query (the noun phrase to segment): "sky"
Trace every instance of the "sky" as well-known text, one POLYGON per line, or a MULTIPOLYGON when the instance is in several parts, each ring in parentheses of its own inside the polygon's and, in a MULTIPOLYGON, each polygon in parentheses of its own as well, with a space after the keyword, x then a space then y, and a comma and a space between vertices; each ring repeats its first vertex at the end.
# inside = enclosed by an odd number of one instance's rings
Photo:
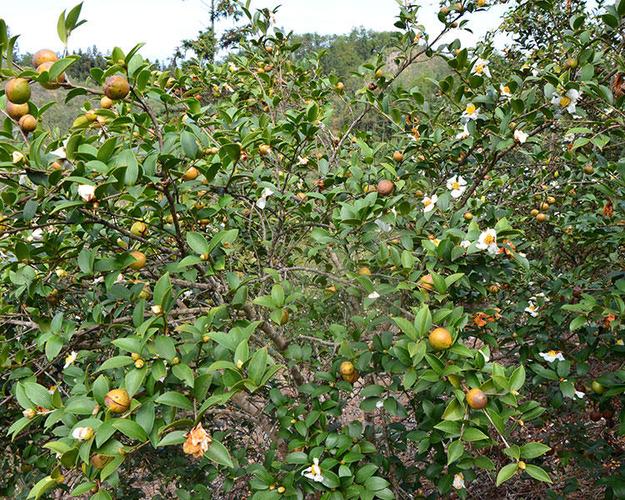
MULTIPOLYGON (((70 51, 95 45, 105 53, 116 45, 127 51, 139 42, 147 43, 140 53, 151 59, 168 59, 183 39, 193 38, 200 30, 208 25, 209 18, 207 9, 202 0, 84 0, 82 15, 88 22, 73 33, 69 45, 70 51)), ((359 26, 374 30, 394 30, 395 17, 398 12, 396 0, 252 0, 252 8, 281 6, 277 16, 277 23, 280 27, 300 33, 313 32, 324 34, 346 33, 359 26)), ((8 24, 12 34, 21 34, 18 42, 19 52, 34 52, 42 47, 62 51, 62 45, 56 33, 56 22, 61 10, 72 8, 79 0, 37 0, 13 1, 1 0, 0 14, 8 24)), ((498 6, 491 12, 474 14, 471 25, 476 30, 473 35, 456 33, 465 44, 473 44, 488 30, 497 26, 504 7, 498 6)), ((421 0, 422 12, 428 12, 421 21, 433 33, 442 27, 436 18, 438 0, 421 0)))

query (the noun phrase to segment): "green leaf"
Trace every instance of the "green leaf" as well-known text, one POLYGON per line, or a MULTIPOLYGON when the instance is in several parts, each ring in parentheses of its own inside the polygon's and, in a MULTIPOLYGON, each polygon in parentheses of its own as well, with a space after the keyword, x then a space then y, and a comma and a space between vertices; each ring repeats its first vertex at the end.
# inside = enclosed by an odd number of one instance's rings
POLYGON ((186 236, 186 240, 190 248, 195 252, 200 255, 207 253, 209 253, 210 248, 208 242, 202 234, 195 232, 187 232, 186 236))
POLYGON ((182 147, 183 151, 188 158, 194 159, 197 157, 198 149, 197 143, 194 135, 187 131, 182 131, 180 137, 182 147))
POLYGON ((193 407, 191 401, 187 397, 180 393, 175 391, 169 391, 160 395, 155 401, 156 403, 163 404, 169 406, 186 410, 191 410, 193 407))
POLYGON ((521 447, 521 456, 525 459, 532 459, 543 455, 548 452, 552 448, 542 443, 535 442, 531 442, 526 444, 521 447))
POLYGON ((472 427, 467 427, 464 431, 462 437, 463 440, 469 442, 478 441, 488 439, 490 437, 480 430, 472 427))
POLYGON ((227 449, 219 441, 213 440, 209 448, 205 454, 205 457, 216 463, 230 468, 234 468, 234 464, 230 455, 227 449))
POLYGON ((464 451, 464 445, 461 440, 457 440, 452 442, 449 446, 447 450, 447 458, 448 456, 447 465, 448 465, 458 460, 463 455, 464 451))
POLYGON ((393 320, 401 330, 404 333, 413 340, 417 340, 418 336, 418 332, 412 322, 409 321, 404 318, 398 317, 394 317, 393 320))
POLYGON ((156 447, 159 447, 182 444, 186 438, 186 431, 174 431, 165 435, 156 445, 156 447))
POLYGON ((30 491, 27 498, 33 498, 38 499, 48 491, 52 488, 58 484, 57 481, 50 476, 46 476, 38 482, 35 485, 30 491))
POLYGON ((526 376, 525 370, 522 364, 514 370, 510 379, 510 391, 518 391, 524 384, 526 376))
POLYGON ((416 328, 419 336, 424 337, 428 333, 432 326, 432 317, 431 313, 427 304, 423 304, 419 310, 416 316, 415 321, 416 328))
POLYGON ((128 437, 142 442, 147 440, 147 436, 144 430, 140 425, 133 421, 128 419, 115 419, 110 423, 113 427, 128 437))
POLYGON ((258 385, 260 385, 263 375, 267 366, 267 362, 268 356, 267 349, 266 347, 256 351, 250 360, 248 366, 248 377, 258 385))
POLYGON ((512 463, 503 467, 499 472, 496 479, 496 485, 497 487, 512 477, 516 472, 518 467, 517 463, 512 463))
POLYGON ((539 467, 531 464, 526 464, 525 472, 535 479, 544 482, 549 483, 553 483, 546 471, 539 467))

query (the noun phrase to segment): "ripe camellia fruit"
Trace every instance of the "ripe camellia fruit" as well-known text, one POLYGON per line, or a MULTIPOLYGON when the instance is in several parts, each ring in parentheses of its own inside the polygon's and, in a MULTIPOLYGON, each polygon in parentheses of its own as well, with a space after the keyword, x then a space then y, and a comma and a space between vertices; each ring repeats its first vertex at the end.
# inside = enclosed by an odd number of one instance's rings
POLYGON ((131 401, 130 397, 128 393, 125 389, 113 389, 107 393, 104 399, 104 403, 110 412, 120 414, 118 413, 123 413, 129 409, 131 401))
POLYGON ((22 117, 29 113, 29 107, 28 103, 18 104, 13 103, 7 100, 6 105, 6 111, 9 116, 14 120, 18 121, 22 117))
POLYGON ((436 350, 443 350, 447 349, 452 346, 453 341, 452 337, 450 333, 446 328, 438 327, 431 331, 429 335, 429 342, 432 347, 436 350))
POLYGON ((583 168, 584 173, 588 174, 592 174, 594 171, 594 169, 592 165, 585 165, 583 168))
POLYGON ((371 274, 371 273, 370 269, 366 266, 363 266, 358 269, 358 274, 362 276, 370 276, 371 274))
POLYGON ((103 96, 100 101, 100 104, 101 108, 105 109, 109 109, 114 105, 114 101, 108 97, 107 96, 103 96))
POLYGON ((467 221, 471 221, 473 218, 474 217, 472 213, 470 212, 465 212, 463 218, 467 221))
POLYGON ((146 224, 141 221, 137 221, 132 224, 131 230, 130 230, 133 235, 143 237, 147 234, 148 228, 146 224))
POLYGON ((144 253, 139 251, 133 251, 129 253, 135 260, 129 267, 135 270, 139 270, 143 268, 145 266, 146 262, 146 257, 144 253))
POLYGON ((342 92, 343 91, 345 87, 343 82, 338 82, 336 85, 336 89, 338 92, 342 92))
POLYGON ((265 156, 269 155, 271 151, 271 147, 269 145, 265 144, 261 144, 259 147, 259 152, 261 156, 265 156))
POLYGON ((47 49, 41 49, 34 54, 32 59, 32 63, 33 67, 37 68, 43 64, 48 62, 53 63, 59 60, 56 53, 51 50, 47 49))
POLYGON ((393 182, 389 180, 385 179, 383 179, 378 182, 377 189, 379 195, 382 196, 387 196, 392 194, 395 188, 395 186, 393 182))
POLYGON ((340 366, 339 368, 339 372, 343 378, 347 376, 348 377, 349 377, 355 372, 355 368, 352 362, 350 361, 343 361, 340 366))
POLYGON ((18 123, 20 127, 23 132, 28 133, 34 131, 37 127, 37 120, 33 115, 27 114, 20 118, 18 123))
POLYGON ((104 92, 105 96, 112 100, 118 100, 123 99, 129 94, 130 90, 130 86, 128 80, 124 76, 118 75, 114 75, 107 78, 105 82, 104 88, 104 92))
POLYGON ((404 160, 404 156, 402 152, 400 151, 396 151, 393 153, 393 157, 394 161, 398 162, 402 162, 404 160))
POLYGON ((532 217, 536 217, 539 213, 539 210, 537 209, 532 209, 530 213, 530 214, 532 217))
POLYGON ((485 393, 479 389, 475 388, 470 390, 466 393, 466 399, 469 406, 474 409, 483 409, 487 405, 488 399, 485 393))
POLYGON ((545 222, 547 219, 547 215, 543 213, 538 213, 535 217, 538 222, 545 222))
POLYGON ((107 456, 97 453, 96 453, 91 456, 90 461, 92 466, 97 469, 102 469, 105 465, 111 461, 113 457, 107 456))
POLYGON ((419 283, 419 287, 423 289, 428 291, 432 291, 434 289, 433 284, 433 279, 430 273, 420 278, 419 283))
POLYGON ((182 177, 183 180, 188 181, 194 180, 198 177, 199 173, 199 171, 194 167, 189 167, 185 172, 182 177))
MULTIPOLYGON (((59 88, 61 84, 65 82, 65 75, 62 73, 53 80, 52 79, 45 83, 41 83, 42 87, 50 90, 59 88)), ((50 71, 50 69, 54 63, 52 62, 45 62, 37 67, 37 71, 39 74, 50 71)))
POLYGON ((5 85, 5 91, 7 99, 11 102, 15 104, 22 104, 27 103, 31 96, 31 91, 30 86, 27 80, 23 78, 11 78, 5 85))

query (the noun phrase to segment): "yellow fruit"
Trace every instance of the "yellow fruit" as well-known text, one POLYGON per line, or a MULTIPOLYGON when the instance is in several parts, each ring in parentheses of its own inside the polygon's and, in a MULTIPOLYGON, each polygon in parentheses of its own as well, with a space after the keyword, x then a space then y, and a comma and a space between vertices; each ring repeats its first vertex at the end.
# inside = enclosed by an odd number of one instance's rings
POLYGON ((107 456, 97 453, 96 453, 91 456, 90 461, 92 466, 97 469, 102 469, 105 465, 111 461, 113 457, 107 456))
POLYGON ((536 217, 539 213, 539 210, 537 209, 532 209, 530 213, 530 214, 532 217, 536 217))
POLYGON ((85 119, 90 122, 92 122, 96 120, 97 118, 96 112, 92 110, 88 110, 84 115, 85 119))
POLYGON ((369 276, 372 274, 370 270, 367 266, 363 266, 358 269, 358 274, 362 276, 369 276))
POLYGON ((107 96, 103 96, 100 100, 100 104, 101 108, 106 109, 110 109, 114 105, 114 101, 108 97, 107 96))
POLYGON ((524 461, 519 461, 517 465, 520 470, 525 470, 527 465, 526 464, 524 461))
POLYGON ((379 195, 382 196, 386 196, 390 195, 394 192, 395 186, 393 182, 389 180, 385 179, 383 179, 378 182, 377 189, 379 195))
POLYGON ((338 92, 342 92, 344 90, 345 86, 343 82, 338 82, 335 87, 338 92))
POLYGON ((147 233, 148 229, 147 225, 143 222, 141 221, 137 221, 132 224, 130 232, 136 236, 145 237, 147 233))
POLYGON ((22 104, 27 103, 31 96, 31 91, 30 86, 27 80, 23 78, 11 78, 5 85, 5 93, 8 100, 15 104, 22 104))
POLYGON ((29 107, 28 103, 18 104, 13 103, 7 100, 6 105, 6 111, 9 116, 14 120, 18 121, 21 117, 29 113, 29 107))
POLYGON ((146 258, 145 254, 139 251, 133 251, 129 253, 135 260, 129 267, 135 270, 139 270, 143 268, 145 266, 146 262, 146 258))
POLYGON ((545 222, 547 219, 547 215, 543 213, 538 213, 535 217, 538 222, 545 222))
POLYGON ((381 68, 377 70, 375 74, 376 78, 382 78, 384 75, 384 73, 382 69, 381 68))
POLYGON ((429 335, 429 342, 432 347, 436 350, 443 350, 447 349, 452 346, 453 341, 452 337, 450 333, 446 328, 438 327, 431 331, 429 335))
POLYGON ((552 196, 550 196, 547 198, 547 202, 551 205, 555 204, 556 202, 556 198, 552 196))
POLYGON ((139 359, 140 359, 140 354, 136 352, 132 352, 131 354, 131 358, 134 362, 135 361, 139 359))
POLYGON ((117 413, 117 414, 126 412, 130 407, 131 400, 128 392, 124 389, 113 389, 107 393, 104 399, 104 403, 111 413, 117 413))
POLYGON ((269 155, 271 151, 271 147, 270 146, 266 144, 263 144, 259 146, 259 152, 261 156, 265 156, 269 155))
MULTIPOLYGON (((49 89, 55 89, 59 88, 61 84, 65 82, 65 76, 62 72, 57 78, 53 80, 49 80, 49 81, 45 83, 41 83, 42 87, 49 89)), ((40 74, 46 72, 48 72, 54 63, 52 62, 45 62, 37 67, 37 72, 40 74)))
POLYGON ((27 114, 21 117, 18 123, 20 127, 23 132, 28 133, 34 131, 37 127, 37 120, 33 115, 27 114))
POLYGON ((398 162, 402 162, 404 160, 404 156, 402 152, 400 151, 396 151, 393 153, 393 157, 394 161, 398 162))
POLYGON ((474 409, 483 409, 487 405, 488 399, 485 393, 479 389, 475 388, 470 390, 466 393, 466 399, 469 406, 474 409))
POLYGON ((32 59, 32 63, 33 67, 38 68, 42 64, 48 62, 53 63, 59 60, 56 53, 51 50, 47 49, 41 49, 34 54, 32 59))
POLYGON ((583 169, 584 173, 588 174, 592 174, 594 172, 594 168, 590 165, 587 165, 583 167, 583 169))
POLYGON ((568 58, 565 62, 565 67, 572 69, 576 68, 578 64, 577 59, 573 58, 568 58))
POLYGON ((140 369, 144 367, 145 363, 143 359, 137 359, 134 363, 135 368, 140 369))
POLYGON ((464 216, 463 216, 466 221, 471 221, 473 218, 474 217, 472 213, 470 212, 465 212, 464 216))
POLYGON ((540 205, 541 210, 546 211, 548 210, 550 206, 549 203, 545 202, 540 205))
POLYGON ((199 171, 194 167, 189 167, 185 172, 182 177, 183 180, 188 181, 194 180, 198 177, 199 173, 199 171))
POLYGON ((359 377, 359 374, 357 370, 355 370, 350 374, 346 375, 342 375, 343 380, 353 384, 354 383, 356 382, 359 377))
POLYGON ((118 75, 114 75, 107 78, 105 82, 104 89, 104 93, 107 98, 114 100, 118 100, 123 99, 129 94, 130 90, 130 86, 128 80, 124 76, 118 75))
POLYGON ((340 365, 339 369, 339 373, 343 376, 350 376, 354 373, 355 369, 354 364, 350 361, 343 361, 340 365))
POLYGON ((425 290, 431 291, 434 289, 433 284, 433 279, 431 275, 432 274, 428 274, 422 277, 421 276, 419 283, 419 287, 425 290))

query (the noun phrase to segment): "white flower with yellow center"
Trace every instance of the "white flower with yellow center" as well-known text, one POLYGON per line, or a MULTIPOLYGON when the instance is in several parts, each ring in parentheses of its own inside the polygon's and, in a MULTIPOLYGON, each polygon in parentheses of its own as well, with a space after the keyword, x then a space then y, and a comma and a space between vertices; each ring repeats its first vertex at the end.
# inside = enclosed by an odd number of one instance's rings
POLYGON ((549 350, 551 351, 539 353, 539 356, 543 358, 546 361, 552 364, 555 360, 564 361, 565 359, 561 352, 556 350, 549 350))
POLYGON ((266 206, 267 198, 275 193, 272 190, 268 188, 264 188, 259 199, 257 200, 256 205, 261 210, 265 208, 266 206))
POLYGON ((71 353, 70 354, 66 356, 65 360, 64 369, 69 367, 70 366, 76 361, 78 353, 75 351, 71 351, 71 353))
POLYGON ((85 441, 90 439, 94 436, 94 431, 92 427, 76 427, 72 433, 72 437, 80 441, 85 441))
POLYGON ((438 196, 435 194, 430 197, 425 196, 422 200, 422 203, 424 206, 423 210, 425 214, 433 210, 438 200, 438 196))
POLYGON ((78 195, 86 202, 90 202, 94 200, 95 198, 95 186, 87 185, 80 185, 78 188, 78 195))
POLYGON ((511 97, 512 93, 510 88, 508 85, 500 84, 500 89, 499 87, 501 97, 511 97))
POLYGON ((559 109, 566 109, 571 115, 575 114, 576 110, 576 106, 577 102, 581 96, 581 92, 575 89, 570 89, 563 95, 556 92, 553 93, 551 103, 559 109))
POLYGON ((451 191, 452 198, 456 199, 462 196, 462 195, 466 189, 467 183, 461 176, 456 175, 447 180, 447 189, 451 191))
POLYGON ((464 477, 462 473, 458 473, 454 475, 454 477, 453 484, 452 484, 455 489, 459 490, 465 488, 465 486, 464 477))
POLYGON ((513 134, 515 142, 520 143, 518 144, 523 144, 527 141, 528 137, 528 134, 524 133, 521 129, 516 129, 513 134))
POLYGON ((325 479, 322 474, 322 471, 319 465, 319 461, 318 457, 313 459, 313 464, 309 467, 302 471, 301 475, 316 482, 321 482, 325 479))
POLYGON ((478 58, 473 65, 471 72, 472 74, 480 76, 485 76, 489 78, 492 77, 488 66, 490 62, 486 59, 478 58))
POLYGON ((497 254, 498 250, 497 243, 497 234, 495 229, 489 228, 480 234, 476 247, 481 250, 487 250, 489 254, 493 255, 497 254))
POLYGON ((468 103, 462 115, 462 120, 465 122, 472 120, 477 120, 479 116, 479 112, 480 108, 478 108, 472 103, 468 103))
POLYGON ((539 308, 536 304, 531 301, 529 301, 528 306, 523 310, 532 316, 533 317, 534 317, 538 316, 538 312, 539 308))

